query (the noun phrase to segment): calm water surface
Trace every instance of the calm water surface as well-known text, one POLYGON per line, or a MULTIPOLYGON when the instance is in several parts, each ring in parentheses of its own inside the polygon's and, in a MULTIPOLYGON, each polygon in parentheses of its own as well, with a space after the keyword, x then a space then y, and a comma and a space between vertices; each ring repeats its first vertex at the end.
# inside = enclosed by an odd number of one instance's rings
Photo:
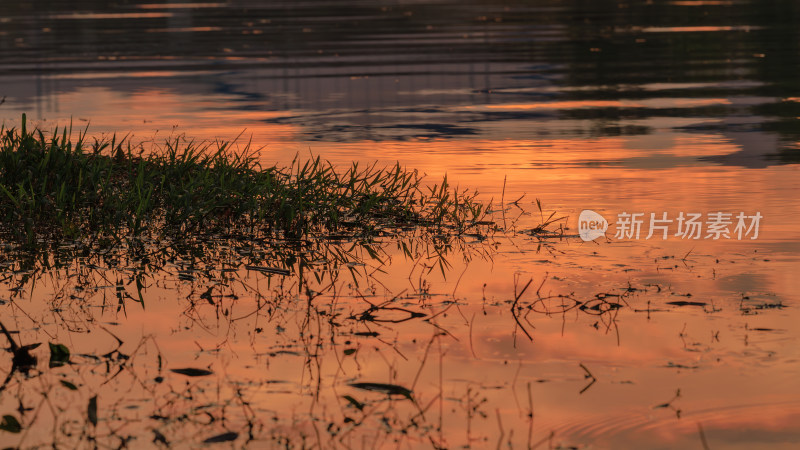
POLYGON ((298 280, 237 269, 215 305, 188 306, 207 286, 174 275, 189 263, 176 261, 145 290, 146 306, 106 307, 125 270, 93 275, 90 291, 63 273, 15 291, 10 280, 4 286, 2 317, 26 342, 63 341, 77 354, 105 354, 116 345, 111 333, 126 341, 121 350, 138 361, 113 378, 85 365, 46 372, 40 379, 78 382, 77 392, 17 382, 0 400, 3 414, 17 414, 18 396, 30 410, 19 418, 34 431, 0 435, 0 442, 32 446, 68 435, 80 440, 87 399, 98 395, 100 440, 132 436, 131 446, 147 446, 161 435, 176 446, 190 446, 224 432, 238 432, 237 444, 342 447, 387 447, 644 448, 797 448, 800 444, 800 340, 798 302, 800 256, 800 4, 794 1, 385 1, 164 3, 129 0, 115 2, 12 2, 0 8, 0 113, 6 128, 18 125, 23 112, 45 129, 69 123, 99 135, 128 134, 145 145, 178 133, 197 138, 249 141, 266 164, 318 155, 340 164, 397 161, 426 173, 433 184, 446 174, 451 183, 480 190, 508 231, 488 248, 479 242, 448 254, 449 268, 441 270, 421 252, 408 259, 387 240, 385 265, 368 259, 360 277, 323 278, 312 325, 298 280), (622 239, 540 241, 524 233, 554 211, 574 237, 580 210, 593 209, 615 223, 618 213, 761 213, 758 239, 622 239), (368 307, 386 300, 428 315, 426 320, 372 323, 344 320, 368 307), (213 377, 150 383, 163 367, 212 367, 213 377), (413 388, 415 402, 349 387, 354 382, 391 383, 413 388), (511 304, 530 278, 534 281, 518 300, 520 322, 511 315, 511 304), (261 301, 277 296, 287 300, 266 314, 261 301), (65 300, 71 294, 91 306, 79 309, 65 300), (50 404, 37 402, 46 389, 56 389, 50 404), (69 411, 74 419, 54 419, 58 408, 69 411))

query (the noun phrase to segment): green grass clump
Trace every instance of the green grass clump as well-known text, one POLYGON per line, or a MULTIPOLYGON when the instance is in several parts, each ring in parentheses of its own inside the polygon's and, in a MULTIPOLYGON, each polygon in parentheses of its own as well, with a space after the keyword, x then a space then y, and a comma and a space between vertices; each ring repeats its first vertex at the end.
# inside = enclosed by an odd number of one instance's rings
POLYGON ((388 168, 362 167, 355 163, 341 172, 319 157, 302 163, 296 160, 286 167, 263 167, 249 147, 234 152, 228 143, 197 143, 177 137, 149 150, 113 138, 89 141, 85 129, 73 143, 71 128, 57 129, 49 136, 39 129, 28 130, 24 114, 20 129, 0 127, 0 233, 28 244, 69 239, 111 245, 142 238, 190 239, 214 233, 240 232, 282 239, 310 239, 345 233, 349 236, 377 234, 390 227, 413 227, 437 233, 462 234, 484 223, 486 208, 471 194, 452 189, 445 180, 433 187, 424 186, 421 175, 398 166, 388 168))

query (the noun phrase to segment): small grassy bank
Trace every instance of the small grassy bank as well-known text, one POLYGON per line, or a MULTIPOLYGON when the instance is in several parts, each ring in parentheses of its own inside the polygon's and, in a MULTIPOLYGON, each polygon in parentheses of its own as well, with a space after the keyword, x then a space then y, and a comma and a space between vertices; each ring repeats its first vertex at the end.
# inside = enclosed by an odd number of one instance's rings
POLYGON ((3 234, 19 242, 30 244, 68 239, 113 246, 134 239, 195 238, 214 233, 237 232, 282 239, 324 238, 343 233, 347 236, 373 235, 391 227, 413 227, 459 235, 485 222, 486 207, 475 200, 475 194, 454 190, 445 180, 431 187, 424 184, 421 175, 398 166, 383 168, 354 164, 341 171, 319 158, 286 166, 263 167, 254 152, 248 148, 233 151, 228 143, 196 143, 179 137, 149 149, 134 146, 124 139, 90 139, 84 129, 73 143, 71 128, 56 129, 51 133, 28 128, 24 114, 19 129, 0 127, 0 216, 3 234))

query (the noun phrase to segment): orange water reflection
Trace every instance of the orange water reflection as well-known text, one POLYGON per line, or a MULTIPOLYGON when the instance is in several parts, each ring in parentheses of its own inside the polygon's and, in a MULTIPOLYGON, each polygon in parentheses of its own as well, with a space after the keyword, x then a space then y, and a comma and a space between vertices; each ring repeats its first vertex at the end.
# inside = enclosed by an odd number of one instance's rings
MULTIPOLYGON (((149 145, 177 135, 208 141, 238 139, 235 149, 251 144, 265 166, 318 155, 340 165, 377 162, 420 169, 433 184, 446 175, 451 184, 480 191, 506 232, 448 253, 445 275, 427 254, 408 259, 388 240, 383 260, 341 266, 332 288, 309 303, 308 294, 328 287, 332 276, 315 265, 324 281, 298 287, 298 277, 212 270, 213 280, 204 280, 196 258, 177 258, 144 275, 143 306, 136 302, 135 268, 62 268, 14 290, 12 284, 28 275, 0 245, 0 318, 20 344, 65 343, 75 364, 50 368, 48 345, 33 349, 40 362, 27 378, 18 372, 0 394, 0 414, 21 418, 22 434, 0 431, 2 446, 100 446, 146 448, 168 441, 175 447, 196 448, 207 438, 235 431, 235 447, 400 448, 679 448, 800 448, 800 334, 798 328, 800 184, 797 9, 741 0, 673 0, 658 2, 460 2, 457 9, 444 2, 232 2, 148 3, 87 0, 75 11, 54 2, 47 11, 10 1, 0 13, 0 118, 5 126, 18 126, 21 114, 47 129, 73 121, 74 127, 149 145), (615 223, 618 213, 744 212, 763 216, 758 240, 600 239, 586 244, 577 237, 577 214, 589 208, 615 223), (401 324, 355 319, 372 304, 386 302, 427 315, 401 324), (542 241, 526 233, 553 213, 565 216, 566 238, 542 241), (413 390, 414 400, 351 387, 352 382, 395 383, 413 390), (213 370, 213 375, 192 378, 169 371, 187 367, 213 370), (91 397, 98 399, 98 424, 89 424, 91 397), (350 278, 348 268, 374 276, 350 278)), ((0 380, 12 369, 11 357, 0 357, 0 380)))
MULTIPOLYGON (((296 437, 313 432, 316 421, 335 422, 357 414, 340 396, 350 395, 378 411, 385 407, 380 395, 361 392, 346 385, 354 381, 388 382, 413 387, 417 402, 429 407, 425 419, 443 428, 433 435, 441 445, 494 445, 499 436, 521 447, 544 439, 556 445, 591 444, 604 448, 648 446, 656 439, 677 447, 699 442, 697 423, 702 424, 708 442, 742 448, 753 443, 728 441, 741 430, 749 430, 751 440, 766 432, 793 443, 800 406, 795 380, 798 373, 797 318, 791 308, 746 315, 741 308, 741 292, 729 286, 724 277, 751 276, 759 281, 744 291, 757 302, 779 300, 791 306, 797 279, 772 279, 768 276, 787 272, 795 261, 766 263, 732 243, 696 251, 686 264, 655 261, 649 245, 554 243, 557 255, 536 252, 533 240, 520 236, 502 243, 493 260, 455 261, 450 275, 420 275, 419 268, 396 253, 375 294, 364 291, 370 301, 378 302, 406 289, 408 295, 424 278, 429 296, 401 296, 397 304, 435 316, 434 324, 416 321, 393 325, 348 323, 318 347, 316 335, 329 333, 320 321, 309 336, 301 337, 305 319, 303 295, 287 298, 276 317, 250 315, 259 308, 249 289, 267 293, 276 280, 243 271, 237 300, 226 303, 226 314, 241 319, 231 323, 212 305, 201 304, 189 310, 187 303, 203 289, 191 289, 192 283, 175 280, 145 290, 145 309, 129 303, 125 313, 109 308, 94 311, 91 322, 101 323, 126 342, 123 349, 132 353, 144 335, 153 337, 165 367, 210 367, 219 375, 210 382, 228 393, 230 382, 246 382, 248 399, 264 420, 276 419, 269 432, 296 437), (578 299, 588 299, 598 292, 619 293, 631 286, 639 289, 623 299, 627 306, 611 316, 600 316, 574 309, 558 314, 560 299, 539 302, 533 289, 519 299, 522 305, 536 305, 535 311, 551 310, 554 314, 528 313, 523 322, 533 336, 532 343, 516 328, 508 309, 514 290, 512 273, 534 278, 536 286, 547 276, 539 294, 574 292, 578 299), (707 306, 672 307, 665 302, 685 299, 691 291, 691 300, 707 302, 707 306), (351 336, 350 331, 379 331, 380 339, 351 336), (580 365, 587 366, 597 381, 591 385, 580 365), (618 263, 637 269, 620 273, 618 263), (448 303, 455 289, 457 304, 448 303), (455 275, 465 273, 456 287, 455 275), (527 417, 533 404, 533 419, 527 417)), ((75 353, 102 354, 115 347, 110 336, 64 329, 52 320, 45 320, 50 340, 68 344, 75 353)), ((63 289, 45 280, 37 287, 33 303, 8 307, 26 343, 37 335, 26 315, 47 314, 48 303, 38 304, 63 289)), ((342 279, 335 308, 344 318, 365 308, 366 304, 342 279)), ((113 391, 99 390, 106 407, 117 398, 124 405, 134 401, 116 383, 113 391)), ((390 410, 399 415, 414 413, 413 406, 396 399, 390 410)), ((354 429, 344 443, 351 446, 368 438, 354 429)), ((320 309, 333 308, 330 298, 314 300, 320 309)), ((402 447, 422 445, 413 433, 402 447)), ((171 380, 170 389, 182 390, 182 380, 171 380)), ((136 376, 158 375, 153 366, 136 376)), ((154 358, 152 347, 136 359, 154 358)), ((159 414, 177 413, 166 407, 159 414)))
MULTIPOLYGON (((329 327, 322 319, 308 326, 303 294, 295 290, 271 318, 261 314, 252 287, 268 293, 276 280, 242 270, 237 301, 227 301, 223 316, 213 304, 186 305, 203 290, 167 274, 169 281, 146 288, 144 309, 130 302, 124 311, 92 306, 90 316, 71 329, 50 311, 49 302, 63 290, 58 281, 40 281, 28 304, 3 304, 4 314, 26 340, 42 339, 34 325, 42 319, 49 340, 67 343, 75 353, 102 354, 114 346, 114 340, 99 331, 77 331, 100 322, 125 342, 124 351, 133 353, 144 335, 152 337, 166 367, 211 367, 216 376, 197 383, 210 398, 224 398, 241 382, 251 406, 266 425, 254 439, 266 445, 275 434, 308 440, 320 445, 417 447, 427 445, 484 447, 500 444, 610 448, 646 448, 658 441, 669 447, 700 446, 699 423, 710 447, 749 448, 769 439, 776 448, 793 448, 798 441, 800 355, 797 308, 800 201, 793 195, 800 187, 797 165, 756 168, 720 164, 718 159, 742 151, 736 139, 709 133, 656 130, 646 135, 584 138, 520 137, 514 125, 496 125, 491 138, 334 142, 306 141, 297 125, 271 122, 287 112, 240 111, 218 114, 211 99, 148 89, 125 96, 103 89, 60 96, 61 108, 101 133, 132 132, 134 141, 150 143, 180 132, 205 140, 230 139, 246 129, 239 146, 250 140, 265 163, 286 163, 296 155, 319 155, 340 164, 377 161, 420 168, 435 182, 446 174, 451 183, 480 190, 486 199, 505 200, 508 235, 499 237, 491 259, 452 257, 453 266, 444 277, 389 249, 391 264, 357 291, 349 279, 340 280, 336 300, 327 295, 314 300, 320 309, 339 313, 344 328, 329 327), (543 243, 523 233, 552 211, 571 217, 564 223, 574 234, 577 214, 588 207, 612 219, 620 212, 760 212, 764 218, 758 241, 613 240, 584 243, 574 237, 543 243), (348 387, 354 381, 394 383, 412 388, 424 415, 424 431, 381 435, 381 416, 403 421, 419 412, 410 402, 348 387), (377 303, 401 294, 397 303, 436 318, 396 324, 348 323, 345 318, 367 308, 361 293, 377 303), (563 294, 585 302, 602 293, 621 295, 620 308, 603 315, 575 308, 564 311, 562 298, 538 299, 563 294), (533 339, 529 341, 509 310, 515 293, 531 277, 535 286, 518 299, 525 310, 520 322, 533 339), (364 413, 364 429, 344 423, 343 435, 320 434, 320 429, 364 413), (348 395, 367 406, 357 412, 342 396, 348 395), (357 331, 378 331, 381 339, 352 335, 357 331), (533 199, 539 198, 546 211, 538 212, 533 199), (119 111, 98 116, 97 110, 119 111)), ((98 390, 105 404, 135 404, 122 384, 159 373, 150 362, 98 390)), ((491 109, 621 107, 619 102, 487 105, 491 109)), ((164 387, 135 394, 157 405, 164 387)), ((227 429, 218 423, 201 429, 202 438, 227 429)), ((147 344, 139 359, 151 361, 156 349, 147 344)), ((194 443, 194 430, 169 437, 194 443)), ((185 379, 172 379, 166 382, 174 390, 183 389, 185 379)), ((57 114, 41 124, 64 123, 57 114)), ((682 119, 664 119, 665 128, 680 123, 682 119)), ((15 406, 8 396, 0 403, 7 409, 15 406)))

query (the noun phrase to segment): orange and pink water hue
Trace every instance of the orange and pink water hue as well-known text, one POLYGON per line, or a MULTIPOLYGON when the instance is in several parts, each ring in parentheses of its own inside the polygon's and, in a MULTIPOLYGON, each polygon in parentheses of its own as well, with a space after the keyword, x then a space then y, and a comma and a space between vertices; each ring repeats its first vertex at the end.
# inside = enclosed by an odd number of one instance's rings
MULTIPOLYGON (((124 136, 146 148, 178 133, 199 140, 236 140, 240 150, 248 145, 266 166, 319 156, 339 165, 399 162, 437 183, 446 175, 452 186, 478 190, 503 231, 452 250, 443 269, 425 251, 406 256, 390 238, 383 242, 382 262, 368 257, 331 272, 323 260, 314 262, 321 281, 250 271, 214 272, 215 281, 191 277, 192 263, 181 259, 148 276, 142 304, 117 305, 117 280, 136 299, 130 271, 76 266, 12 291, 10 281, 0 287, 0 315, 21 342, 61 342, 76 355, 103 355, 115 349, 132 358, 116 376, 106 361, 74 356, 81 364, 48 370, 30 380, 17 379, 0 399, 0 414, 30 407, 22 436, 0 435, 0 442, 30 446, 85 434, 86 401, 97 394, 100 439, 132 436, 131 447, 155 445, 160 432, 176 447, 190 447, 225 432, 239 432, 236 443, 254 448, 303 445, 324 448, 484 448, 511 445, 515 448, 796 448, 800 443, 800 342, 797 269, 800 265, 800 158, 797 7, 788 0, 773 10, 751 1, 600 2, 458 2, 382 2, 375 7, 339 2, 305 2, 297 8, 242 0, 222 3, 146 3, 42 14, 19 7, 0 15, 4 40, 0 116, 6 128, 17 126, 22 113, 45 130, 72 121, 75 131, 89 125, 89 135, 124 136), (759 239, 617 239, 579 240, 577 217, 583 209, 595 210, 613 223, 620 212, 762 214, 759 239), (385 302, 426 316, 398 323, 357 320, 371 305, 385 302), (567 237, 541 240, 527 233, 554 212, 567 237), (413 390, 413 399, 351 387, 356 382, 391 383, 413 390), (210 368, 212 376, 186 379, 167 370, 181 367, 210 368), (199 297, 210 285, 216 289, 213 303, 199 297), (59 379, 79 385, 77 392, 62 388, 59 379), (306 287, 321 294, 309 303, 306 287)), ((381 311, 383 320, 403 319, 403 311, 381 311)), ((20 269, 6 257, 4 270, 20 269)))

